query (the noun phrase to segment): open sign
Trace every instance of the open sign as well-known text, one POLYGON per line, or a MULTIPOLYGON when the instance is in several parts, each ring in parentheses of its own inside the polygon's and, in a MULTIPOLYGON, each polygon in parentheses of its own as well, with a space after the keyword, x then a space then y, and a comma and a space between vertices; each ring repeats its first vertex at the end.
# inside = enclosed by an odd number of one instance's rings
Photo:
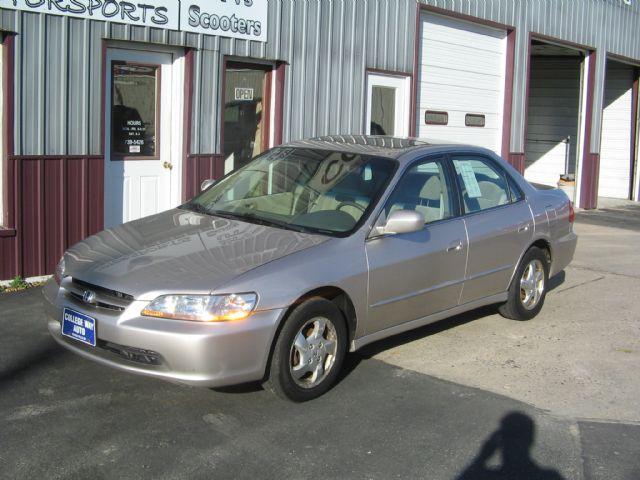
POLYGON ((235 100, 237 100, 250 101, 254 99, 254 89, 252 88, 244 88, 238 87, 236 88, 235 89, 235 100))

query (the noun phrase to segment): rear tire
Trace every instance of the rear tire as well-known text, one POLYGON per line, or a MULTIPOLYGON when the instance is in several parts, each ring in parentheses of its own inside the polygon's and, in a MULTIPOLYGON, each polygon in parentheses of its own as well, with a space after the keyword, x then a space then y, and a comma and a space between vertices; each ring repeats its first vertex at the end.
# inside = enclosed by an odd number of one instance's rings
POLYGON ((340 310, 329 300, 317 297, 306 301, 296 307, 288 317, 276 341, 265 387, 282 398, 296 402, 304 402, 318 397, 330 389, 339 377, 341 367, 346 354, 347 338, 347 330, 344 318, 340 310))
POLYGON ((531 247, 524 255, 516 271, 508 292, 508 300, 499 307, 499 313, 504 317, 516 320, 528 320, 534 318, 541 310, 545 301, 549 275, 549 257, 546 251, 537 247, 531 247))

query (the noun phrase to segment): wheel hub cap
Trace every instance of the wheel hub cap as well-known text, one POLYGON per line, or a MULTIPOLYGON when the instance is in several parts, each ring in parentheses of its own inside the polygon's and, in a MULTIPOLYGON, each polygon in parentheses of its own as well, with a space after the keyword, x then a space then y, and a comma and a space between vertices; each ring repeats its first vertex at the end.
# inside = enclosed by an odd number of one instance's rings
POLYGON ((523 272, 520 282, 520 299, 522 304, 525 309, 530 310, 537 306, 541 298, 545 288, 545 277, 543 264, 540 260, 536 259, 528 263, 523 272))
POLYGON ((337 349, 337 335, 335 327, 331 321, 323 317, 315 317, 304 324, 294 338, 294 343, 291 348, 290 363, 290 371, 296 384, 304 388, 311 388, 316 386, 324 380, 334 365, 337 349))

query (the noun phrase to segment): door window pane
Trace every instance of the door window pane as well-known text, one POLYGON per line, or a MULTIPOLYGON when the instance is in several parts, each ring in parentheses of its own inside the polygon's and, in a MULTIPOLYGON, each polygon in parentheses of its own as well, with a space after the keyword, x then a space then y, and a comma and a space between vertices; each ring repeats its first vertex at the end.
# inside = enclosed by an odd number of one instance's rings
POLYGON ((429 161, 414 166, 404 174, 388 201, 385 211, 387 215, 396 210, 414 210, 423 214, 427 223, 452 217, 452 206, 451 197, 442 163, 438 161, 429 161))
POLYGON ((157 158, 159 154, 158 149, 159 142, 157 129, 159 114, 159 108, 158 97, 160 74, 159 66, 140 65, 118 62, 112 62, 111 135, 112 156, 120 157, 157 158))
POLYGON ((373 85, 372 88, 371 111, 371 120, 370 131, 371 135, 394 135, 395 129, 395 104, 396 88, 373 85))
POLYGON ((267 123, 268 109, 265 86, 267 71, 263 68, 230 63, 227 66, 225 76, 225 106, 223 114, 224 131, 223 136, 223 151, 225 159, 229 159, 227 164, 234 170, 245 165, 255 156, 261 153, 268 148, 268 140, 267 123))
POLYGON ((488 160, 481 159, 477 157, 456 157, 453 161, 458 178, 463 197, 464 205, 466 213, 470 213, 484 210, 509 203, 509 189, 505 178, 502 172, 498 171, 488 160))

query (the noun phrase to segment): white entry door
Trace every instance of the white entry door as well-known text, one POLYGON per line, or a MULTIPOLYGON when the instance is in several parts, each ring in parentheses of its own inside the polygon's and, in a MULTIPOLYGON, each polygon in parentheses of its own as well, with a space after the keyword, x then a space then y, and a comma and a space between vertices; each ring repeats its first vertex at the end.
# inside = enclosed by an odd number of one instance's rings
POLYGON ((107 53, 105 113, 105 184, 104 222, 106 228, 160 212, 176 206, 180 201, 181 154, 182 144, 182 109, 183 57, 174 52, 110 49, 107 53))
POLYGON ((366 133, 370 135, 386 135, 400 137, 405 137, 409 135, 410 87, 410 77, 402 76, 369 73, 367 77, 367 98, 366 133))

